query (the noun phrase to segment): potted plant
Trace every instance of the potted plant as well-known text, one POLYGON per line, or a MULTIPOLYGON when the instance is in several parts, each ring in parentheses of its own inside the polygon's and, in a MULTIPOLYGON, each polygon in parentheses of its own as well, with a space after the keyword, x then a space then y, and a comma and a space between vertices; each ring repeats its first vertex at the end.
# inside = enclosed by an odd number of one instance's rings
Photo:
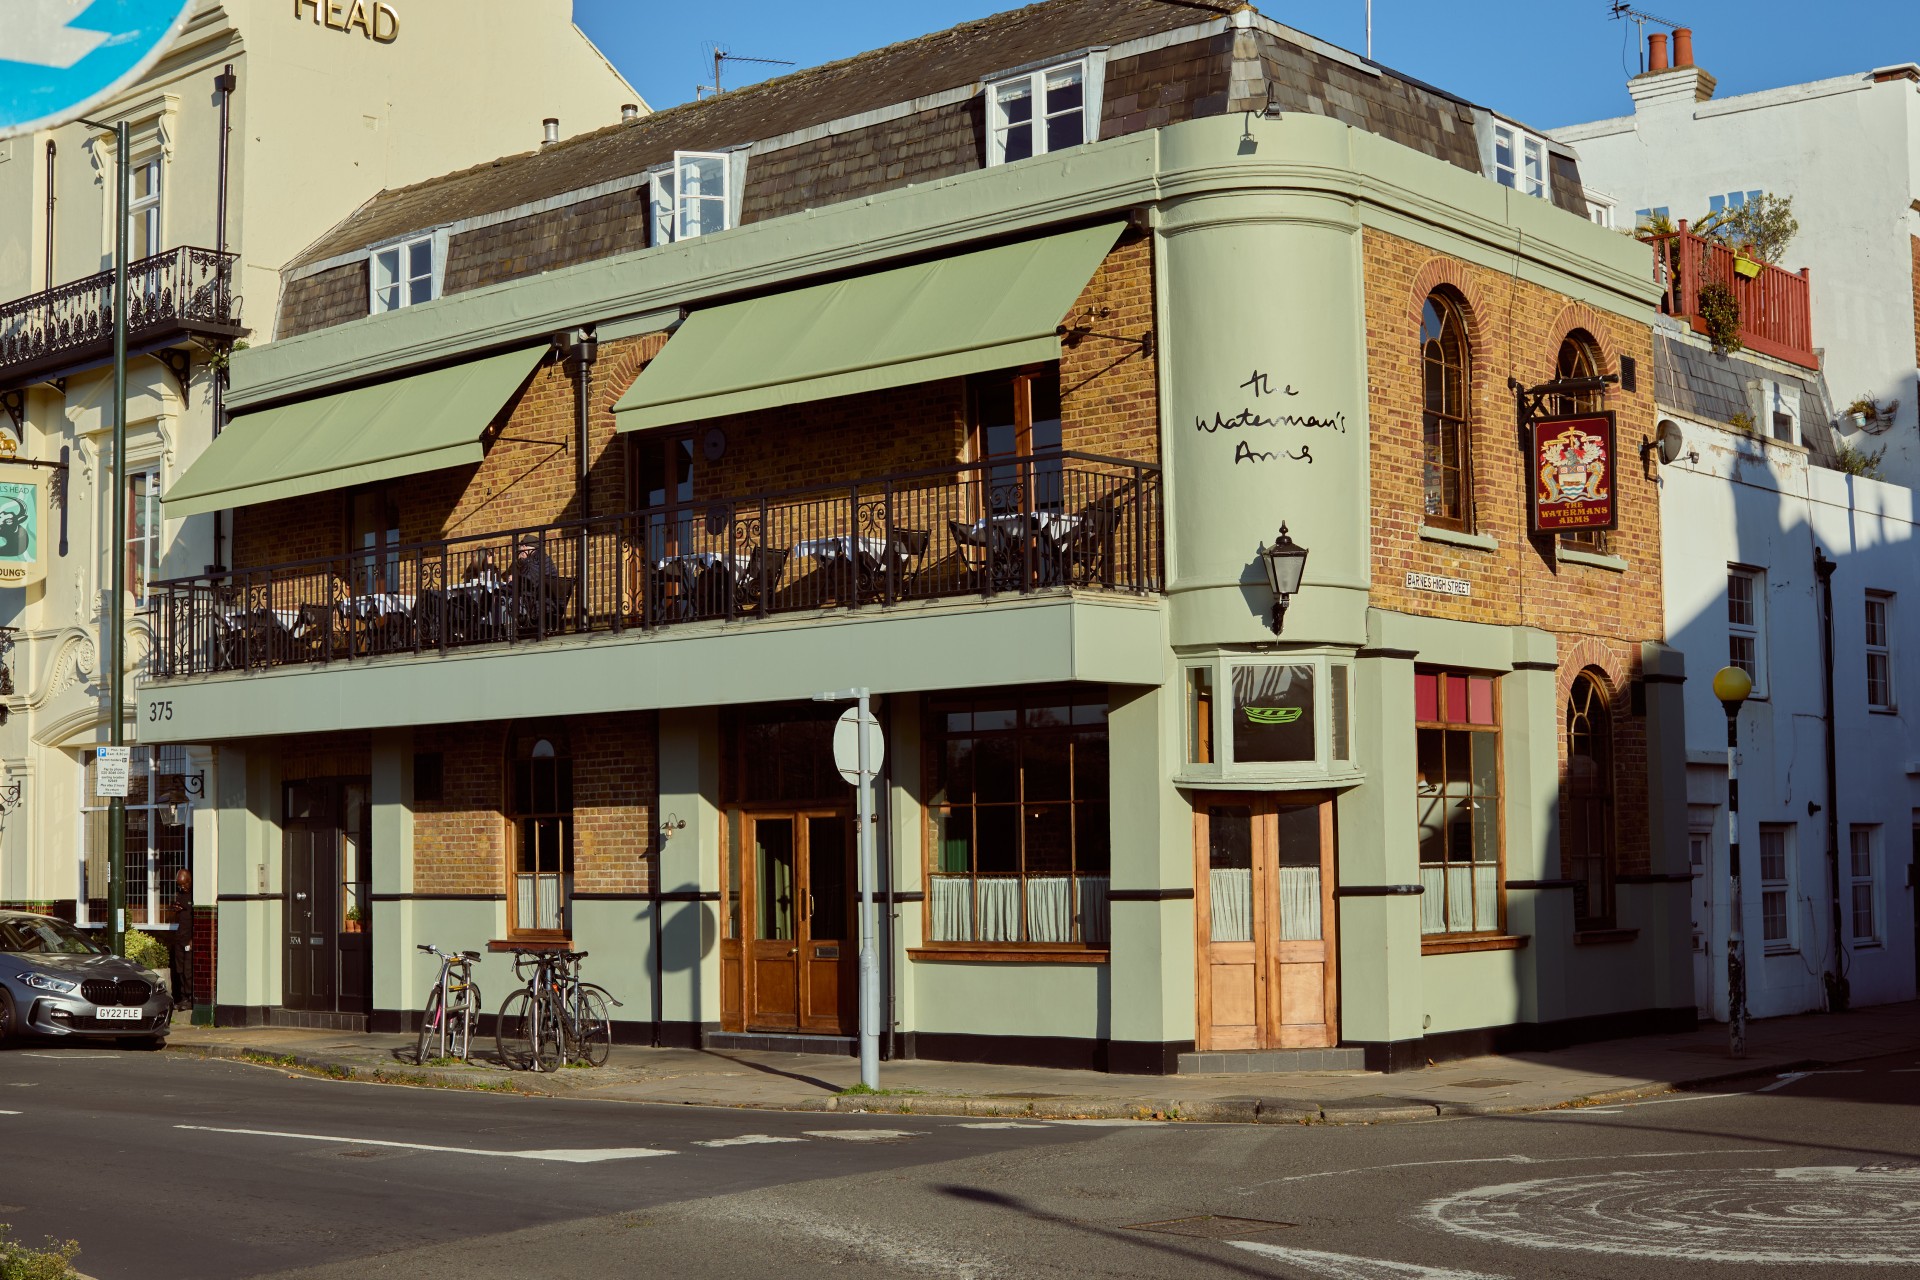
POLYGON ((1734 269, 1740 277, 1751 280, 1758 277, 1765 264, 1752 254, 1757 252, 1750 241, 1744 241, 1734 246, 1734 269))
POLYGON ((363 915, 360 907, 356 905, 348 907, 343 920, 343 932, 350 933, 359 933, 363 931, 363 915))
POLYGON ((1868 394, 1858 398, 1849 405, 1844 414, 1854 429, 1878 433, 1890 427, 1897 415, 1899 404, 1897 399, 1884 404, 1868 394))
POLYGON ((1724 354, 1742 349, 1741 330, 1741 310, 1738 299, 1729 286, 1714 280, 1702 286, 1698 294, 1696 315, 1716 350, 1724 354))

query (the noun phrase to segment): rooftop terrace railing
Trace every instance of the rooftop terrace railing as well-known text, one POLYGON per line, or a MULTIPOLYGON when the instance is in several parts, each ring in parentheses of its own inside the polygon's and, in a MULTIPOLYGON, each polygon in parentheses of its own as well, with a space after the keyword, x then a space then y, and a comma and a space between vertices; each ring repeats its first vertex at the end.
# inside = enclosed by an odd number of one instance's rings
POLYGON ((1067 451, 856 480, 839 485, 674 506, 171 580, 151 586, 149 678, 167 679, 488 645, 537 643, 561 636, 652 629, 715 621, 744 623, 812 610, 858 610, 940 598, 1080 590, 1152 594, 1163 586, 1160 473, 1155 465, 1067 451))
MULTIPOLYGON (((0 385, 21 383, 111 358, 114 326, 114 271, 108 270, 0 305, 0 385)), ((191 334, 230 339, 245 332, 239 322, 239 301, 232 288, 235 254, 182 246, 128 263, 128 332, 130 349, 149 348, 191 334)))
POLYGON ((1811 334, 1810 275, 1804 267, 1796 273, 1770 264, 1758 264, 1758 272, 1749 276, 1736 267, 1737 253, 1724 242, 1692 233, 1683 219, 1675 233, 1644 236, 1654 251, 1656 279, 1663 287, 1662 312, 1688 320, 1697 333, 1710 333, 1702 317, 1701 290, 1711 283, 1728 287, 1740 309, 1740 343, 1756 352, 1811 368, 1820 367, 1811 334))

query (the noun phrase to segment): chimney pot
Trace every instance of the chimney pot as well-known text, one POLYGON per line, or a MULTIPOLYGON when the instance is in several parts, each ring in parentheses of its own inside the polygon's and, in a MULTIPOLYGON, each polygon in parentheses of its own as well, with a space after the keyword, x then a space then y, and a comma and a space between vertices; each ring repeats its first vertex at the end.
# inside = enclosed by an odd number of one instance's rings
POLYGON ((639 119, 639 109, 637 104, 630 103, 621 105, 620 112, 620 118, 622 122, 631 122, 639 119))
POLYGON ((553 145, 559 141, 559 118, 548 117, 543 120, 544 133, 543 140, 543 145, 553 145))
POLYGON ((1674 68, 1688 68, 1694 65, 1692 38, 1693 34, 1690 28, 1680 27, 1673 31, 1672 60, 1674 68))
POLYGON ((1648 67, 1649 72, 1659 72, 1669 69, 1668 50, 1668 36, 1662 32, 1648 35, 1649 54, 1648 67))

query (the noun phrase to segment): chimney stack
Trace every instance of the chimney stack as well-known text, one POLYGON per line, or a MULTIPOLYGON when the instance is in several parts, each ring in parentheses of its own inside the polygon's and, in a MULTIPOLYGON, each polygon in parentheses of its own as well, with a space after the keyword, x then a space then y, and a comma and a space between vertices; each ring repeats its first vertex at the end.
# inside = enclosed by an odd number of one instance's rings
POLYGON ((623 123, 630 123, 639 119, 639 108, 637 104, 630 103, 621 105, 620 112, 620 118, 623 123))
POLYGON ((543 120, 544 131, 543 146, 549 146, 558 142, 560 137, 559 130, 559 118, 548 117, 543 120))
POLYGON ((1694 64, 1692 42, 1693 33, 1690 28, 1682 27, 1675 29, 1672 34, 1673 42, 1672 49, 1673 53, 1672 62, 1676 69, 1691 68, 1694 64))
POLYGON ((1683 109, 1690 111, 1699 103, 1711 99, 1716 85, 1715 78, 1694 63, 1693 34, 1691 28, 1679 27, 1671 32, 1671 63, 1669 59, 1669 36, 1662 33, 1650 33, 1647 38, 1647 71, 1629 80, 1628 87, 1637 114, 1646 110, 1683 109))
POLYGON ((1669 69, 1668 50, 1668 36, 1663 33, 1653 33, 1648 36, 1649 55, 1648 60, 1648 73, 1662 72, 1669 69))

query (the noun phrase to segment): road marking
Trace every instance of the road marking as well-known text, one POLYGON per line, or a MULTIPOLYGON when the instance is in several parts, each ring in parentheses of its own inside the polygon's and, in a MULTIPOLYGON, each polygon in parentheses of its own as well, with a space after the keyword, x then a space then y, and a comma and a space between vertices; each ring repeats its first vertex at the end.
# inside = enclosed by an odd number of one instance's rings
POLYGON ((119 1055, 102 1053, 88 1054, 23 1052, 18 1056, 66 1061, 115 1060, 119 1055))
POLYGON ((1810 1070, 1781 1073, 1774 1083, 1762 1087, 1755 1092, 1771 1092, 1788 1086, 1802 1079, 1815 1075, 1854 1074, 1862 1073, 1863 1069, 1833 1069, 1831 1070, 1810 1070))
POLYGON ((982 1122, 964 1123, 954 1126, 961 1129, 982 1130, 1044 1129, 1049 1126, 1042 1123, 1014 1121, 1002 1121, 998 1122, 982 1122))
POLYGON ((252 1136, 272 1137, 359 1146, 373 1146, 497 1158, 514 1158, 567 1163, 595 1163, 677 1154, 673 1151, 646 1148, 572 1149, 551 1149, 512 1151, 476 1149, 341 1136, 176 1124, 175 1129, 252 1136))
POLYGON ((1264 1187, 1300 1181, 1417 1167, 1481 1164, 1508 1164, 1541 1165, 1602 1160, 1673 1158, 1712 1155, 1741 1155, 1776 1152, 1777 1148, 1742 1147, 1735 1149, 1676 1150, 1616 1155, 1594 1155, 1551 1157, 1537 1157, 1520 1154, 1486 1157, 1401 1162, 1376 1166, 1329 1170, 1287 1176, 1255 1183, 1234 1189, 1237 1194, 1246 1195, 1264 1187))
POLYGON ((1329 1280, 1383 1280, 1387 1277, 1414 1277, 1420 1280, 1508 1280, 1504 1276, 1384 1260, 1369 1259, 1247 1241, 1229 1241, 1233 1247, 1276 1259, 1293 1266, 1306 1269, 1329 1280))
POLYGON ((6 1110, 0 1110, 0 1115, 5 1115, 16 1116, 24 1114, 18 1111, 6 1110))
POLYGON ((862 1129, 839 1131, 804 1131, 811 1137, 849 1141, 877 1141, 919 1136, 925 1131, 909 1131, 889 1129, 862 1129))
POLYGON ((735 1137, 695 1141, 693 1145, 713 1148, 746 1145, 797 1143, 805 1142, 802 1138, 761 1134, 749 1134, 735 1137))
POLYGON ((1602 1172, 1476 1188, 1431 1200, 1422 1209, 1425 1218, 1443 1230, 1483 1242, 1537 1249, 1731 1264, 1871 1265, 1910 1264, 1920 1253, 1920 1219, 1912 1211, 1920 1196, 1920 1167, 1889 1164, 1776 1168, 1668 1169, 1602 1172))

